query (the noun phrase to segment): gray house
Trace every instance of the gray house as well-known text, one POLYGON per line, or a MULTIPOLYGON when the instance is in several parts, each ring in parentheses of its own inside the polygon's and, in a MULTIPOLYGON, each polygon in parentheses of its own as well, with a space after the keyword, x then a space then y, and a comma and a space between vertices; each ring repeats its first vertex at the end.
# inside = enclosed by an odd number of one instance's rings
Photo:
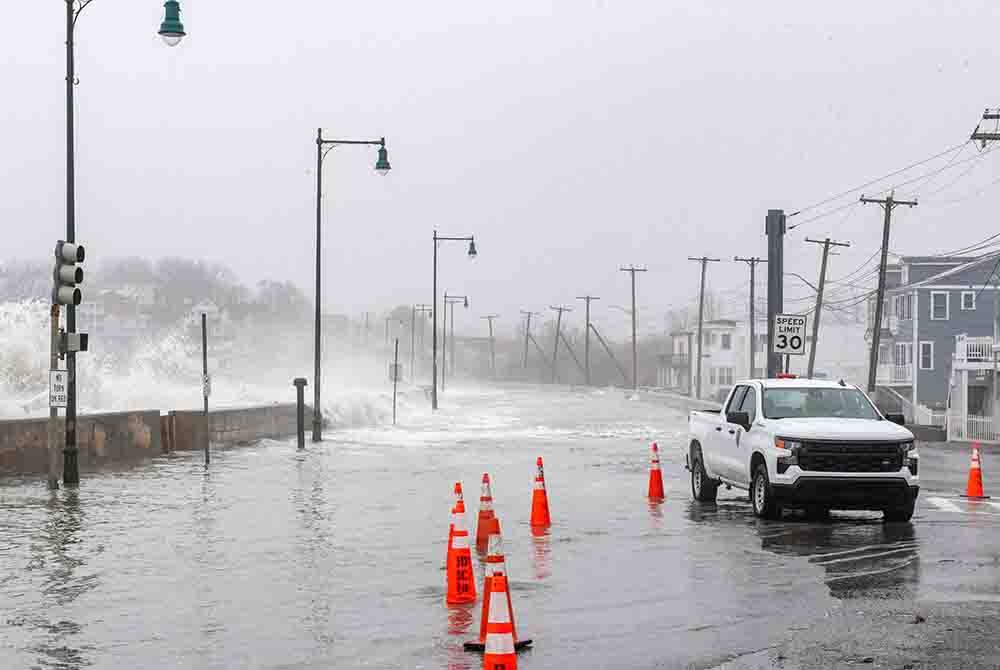
MULTIPOLYGON (((903 257, 897 265, 889 267, 876 381, 882 397, 889 395, 897 398, 907 414, 919 422, 944 425, 947 411, 954 417, 990 417, 994 412, 993 396, 995 359, 994 348, 1000 279, 1000 254, 990 254, 979 257, 903 257)), ((874 304, 872 299, 869 309, 869 338, 873 319, 874 304)))

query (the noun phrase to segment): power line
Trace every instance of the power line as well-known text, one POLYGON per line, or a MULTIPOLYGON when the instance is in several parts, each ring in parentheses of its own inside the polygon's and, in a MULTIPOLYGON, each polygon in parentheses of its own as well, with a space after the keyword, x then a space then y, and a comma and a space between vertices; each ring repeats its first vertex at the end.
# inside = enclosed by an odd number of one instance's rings
POLYGON ((899 169, 855 187, 851 188, 799 209, 786 216, 789 218, 823 205, 858 191, 919 166, 928 163, 968 144, 972 140, 967 140, 959 144, 955 145, 925 159, 913 163, 903 168, 899 169))
MULTIPOLYGON (((954 163, 950 162, 942 167, 932 171, 895 184, 889 187, 877 192, 877 195, 883 195, 900 187, 909 185, 919 181, 933 177, 948 169, 980 159, 985 156, 1000 148, 1000 144, 994 147, 976 154, 970 157, 954 163)), ((856 203, 850 202, 809 218, 789 227, 790 230, 826 217, 848 208, 856 203)), ((859 190, 863 187, 841 193, 838 198, 842 196, 859 190)), ((876 183, 884 180, 880 179, 869 183, 876 183)), ((907 168, 895 173, 905 172, 907 168)), ((943 155, 946 151, 938 156, 943 155)))

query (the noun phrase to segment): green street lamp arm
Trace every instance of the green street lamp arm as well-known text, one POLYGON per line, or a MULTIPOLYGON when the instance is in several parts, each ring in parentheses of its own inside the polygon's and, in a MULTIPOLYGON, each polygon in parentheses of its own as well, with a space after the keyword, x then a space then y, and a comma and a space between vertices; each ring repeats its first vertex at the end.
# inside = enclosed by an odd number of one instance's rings
POLYGON ((326 139, 318 138, 316 143, 326 145, 374 145, 385 146, 385 139, 384 137, 377 140, 350 140, 326 139))
MULTIPOLYGON (((82 12, 93 0, 82 0, 79 5, 74 11, 74 15, 72 23, 72 27, 75 28, 76 23, 79 17, 82 12)), ((65 0, 70 3, 74 5, 74 0, 65 0)))
POLYGON ((474 241, 474 236, 456 237, 444 237, 435 235, 434 239, 437 241, 474 241))

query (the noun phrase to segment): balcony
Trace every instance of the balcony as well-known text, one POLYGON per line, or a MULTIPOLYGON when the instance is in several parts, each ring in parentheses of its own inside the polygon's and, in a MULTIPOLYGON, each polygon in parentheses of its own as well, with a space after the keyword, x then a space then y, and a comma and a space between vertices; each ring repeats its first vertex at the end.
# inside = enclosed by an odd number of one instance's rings
POLYGON ((971 337, 964 335, 957 335, 956 341, 954 361, 956 369, 992 369, 994 362, 994 338, 989 336, 981 337, 971 337))
POLYGON ((883 386, 903 385, 903 386, 912 384, 913 376, 913 364, 906 364, 884 363, 878 365, 876 373, 876 383, 883 386))

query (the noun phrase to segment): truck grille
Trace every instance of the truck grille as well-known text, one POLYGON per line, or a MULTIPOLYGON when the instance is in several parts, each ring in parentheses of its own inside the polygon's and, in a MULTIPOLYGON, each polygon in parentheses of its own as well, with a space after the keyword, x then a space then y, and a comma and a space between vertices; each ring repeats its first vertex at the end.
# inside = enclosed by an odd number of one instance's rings
POLYGON ((803 442, 799 452, 799 466, 802 470, 821 472, 896 472, 902 468, 902 456, 897 443, 833 443, 803 442))

